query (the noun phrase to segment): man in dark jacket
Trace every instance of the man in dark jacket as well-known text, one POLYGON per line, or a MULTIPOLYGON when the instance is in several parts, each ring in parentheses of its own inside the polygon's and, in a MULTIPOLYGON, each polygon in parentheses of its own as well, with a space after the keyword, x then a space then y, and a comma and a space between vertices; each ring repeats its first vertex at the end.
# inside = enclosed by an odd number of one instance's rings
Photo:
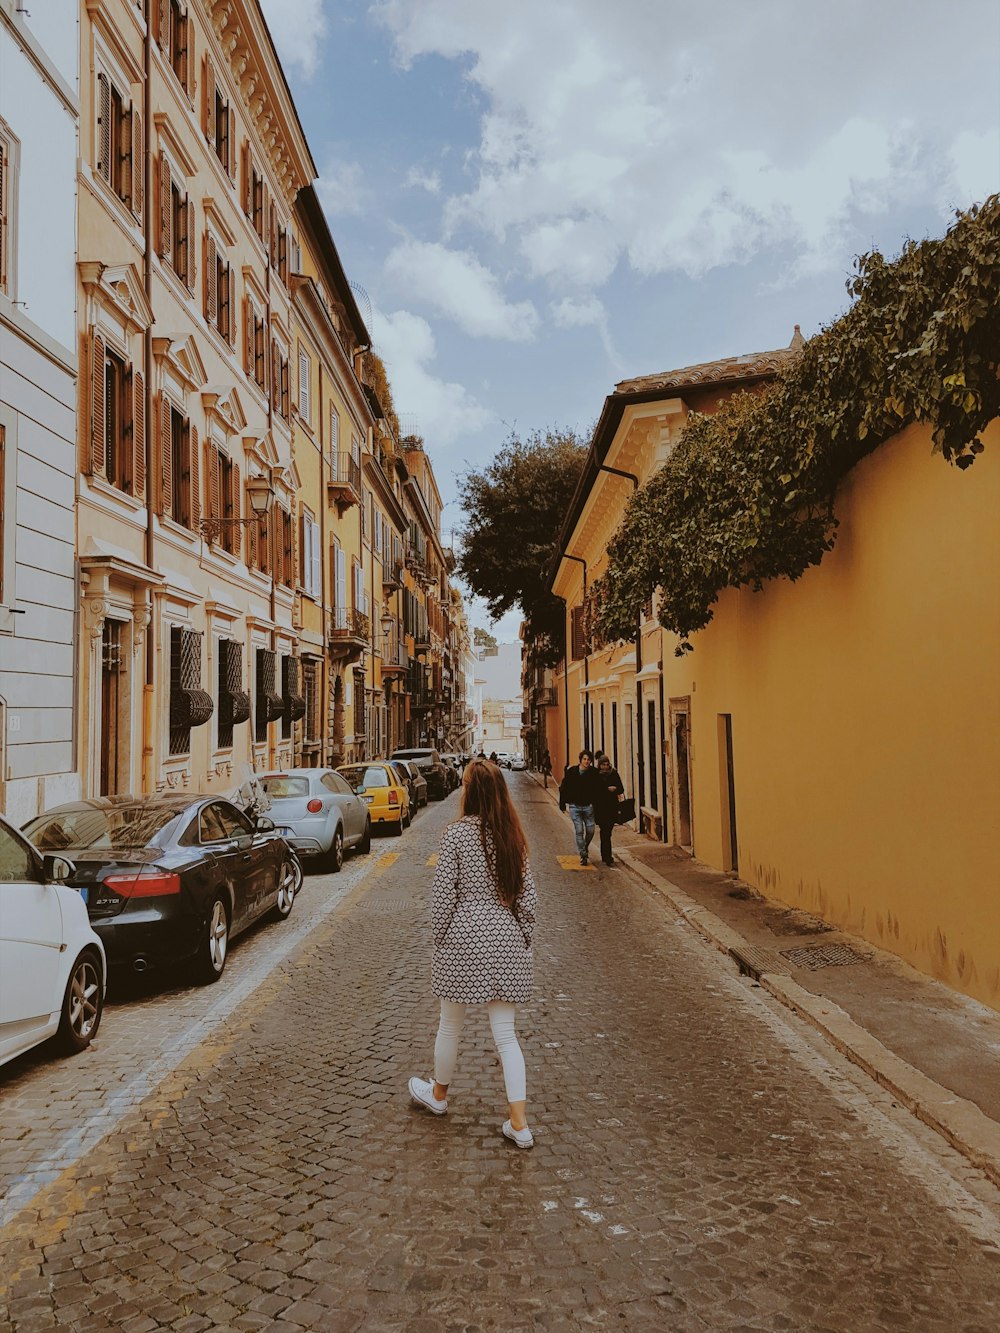
POLYGON ((593 765, 593 756, 590 750, 581 750, 578 765, 567 767, 560 789, 559 798, 561 811, 568 811, 573 822, 581 866, 589 863, 589 847, 595 832, 594 806, 601 796, 601 785, 593 765))
POLYGON ((618 772, 614 769, 608 756, 602 753, 598 758, 596 771, 600 782, 600 795, 595 802, 595 818, 600 831, 601 854, 603 863, 608 866, 614 865, 612 850, 612 835, 617 820, 620 796, 624 793, 624 786, 618 772))

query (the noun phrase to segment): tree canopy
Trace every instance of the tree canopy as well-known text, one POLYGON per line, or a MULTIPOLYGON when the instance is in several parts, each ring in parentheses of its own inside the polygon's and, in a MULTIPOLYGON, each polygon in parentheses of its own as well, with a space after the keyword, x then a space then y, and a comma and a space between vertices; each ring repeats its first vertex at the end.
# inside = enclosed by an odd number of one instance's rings
POLYGON ((545 592, 546 573, 557 544, 558 537, 586 457, 588 442, 571 429, 533 432, 522 440, 513 431, 492 461, 481 471, 471 470, 459 479, 459 494, 467 518, 458 570, 470 589, 485 601, 494 620, 518 606, 528 622, 532 637, 550 636, 562 629, 562 607, 545 592))
POLYGON ((473 631, 473 641, 475 646, 482 647, 494 650, 498 648, 498 642, 494 635, 484 628, 476 626, 473 631))

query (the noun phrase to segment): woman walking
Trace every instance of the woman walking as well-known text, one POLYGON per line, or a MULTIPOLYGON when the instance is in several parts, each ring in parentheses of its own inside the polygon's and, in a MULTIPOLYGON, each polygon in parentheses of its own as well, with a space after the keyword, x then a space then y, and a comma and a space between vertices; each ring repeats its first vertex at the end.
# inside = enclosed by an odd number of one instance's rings
POLYGON ((617 819, 619 807, 619 799, 624 792, 624 786, 621 778, 608 756, 602 752, 598 760, 597 773, 600 780, 600 794, 595 800, 595 819, 600 831, 600 842, 602 862, 607 866, 615 866, 612 851, 612 838, 617 819))
POLYGON ((534 1140, 526 1120, 526 1069, 515 1027, 516 1006, 529 1000, 533 981, 532 937, 537 893, 528 861, 526 839, 500 770, 487 760, 473 759, 464 773, 460 819, 445 827, 433 886, 432 921, 434 944, 432 991, 441 1001, 440 1022, 434 1050, 434 1079, 411 1078, 408 1085, 412 1100, 438 1115, 448 1112, 447 1095, 457 1061, 458 1045, 468 1005, 485 1004, 502 1067, 510 1115, 501 1132, 520 1148, 532 1148, 534 1140))

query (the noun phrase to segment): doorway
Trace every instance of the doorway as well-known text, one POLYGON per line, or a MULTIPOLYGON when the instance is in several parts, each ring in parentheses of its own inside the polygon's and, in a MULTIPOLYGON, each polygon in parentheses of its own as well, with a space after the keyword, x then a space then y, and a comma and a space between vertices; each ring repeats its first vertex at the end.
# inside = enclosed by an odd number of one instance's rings
POLYGON ((122 648, 122 622, 108 619, 104 623, 102 638, 101 673, 100 795, 115 795, 121 792, 122 767, 120 752, 120 722, 123 699, 122 682, 123 669, 122 648))
POLYGON ((693 850, 693 828, 691 790, 690 700, 686 697, 669 700, 672 785, 670 796, 674 843, 686 850, 693 850))
POLYGON ((730 714, 718 714, 719 765, 722 848, 723 869, 734 874, 738 873, 738 854, 733 757, 732 718, 730 714))

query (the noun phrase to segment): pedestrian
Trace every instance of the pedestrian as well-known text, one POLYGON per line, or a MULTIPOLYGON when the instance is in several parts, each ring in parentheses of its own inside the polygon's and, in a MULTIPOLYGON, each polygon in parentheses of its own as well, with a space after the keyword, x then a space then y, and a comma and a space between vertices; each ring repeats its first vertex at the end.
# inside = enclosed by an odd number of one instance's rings
POLYGON ((498 756, 496 751, 491 751, 489 758, 489 762, 495 766, 499 768, 499 763, 498 756))
POLYGON ((540 767, 543 778, 543 786, 547 790, 548 781, 552 771, 551 758, 548 748, 546 748, 543 754, 540 767))
POLYGON ((494 764, 476 759, 469 764, 464 775, 460 818, 447 826, 441 840, 432 893, 433 964, 432 991, 440 1000, 440 1020, 434 1051, 434 1079, 410 1078, 408 1087, 412 1100, 439 1116, 447 1112, 449 1091, 456 1065, 459 1039, 468 1006, 485 1004, 501 1063, 510 1114, 500 1132, 523 1150, 533 1147, 533 1135, 527 1124, 525 1063, 516 1033, 516 1006, 528 1002, 533 984, 532 940, 537 894, 528 859, 526 839, 501 772, 494 764))
POLYGON ((594 806, 600 795, 599 779, 593 767, 593 754, 588 748, 579 753, 577 765, 567 767, 559 791, 560 810, 569 812, 574 828, 581 866, 589 864, 589 847, 595 832, 594 806))
POLYGON ((612 834, 617 821, 619 806, 619 799, 624 793, 624 786, 621 777, 606 754, 601 753, 597 766, 597 772, 600 783, 600 794, 595 803, 595 818, 600 831, 600 842, 602 862, 607 866, 615 865, 612 852, 612 834))

